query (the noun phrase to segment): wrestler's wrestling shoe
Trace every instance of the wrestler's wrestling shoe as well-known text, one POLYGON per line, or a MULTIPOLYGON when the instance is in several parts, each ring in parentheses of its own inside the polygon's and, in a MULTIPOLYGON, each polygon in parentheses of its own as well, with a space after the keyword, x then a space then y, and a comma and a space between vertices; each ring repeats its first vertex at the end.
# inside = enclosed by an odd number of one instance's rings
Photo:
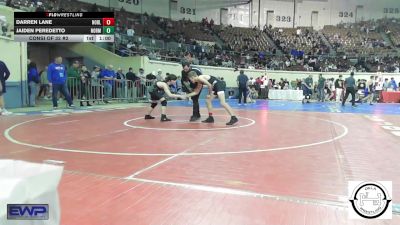
POLYGON ((225 124, 228 125, 232 125, 238 122, 238 118, 236 116, 232 116, 230 121, 227 123, 225 124))
POLYGON ((202 117, 198 116, 191 116, 190 118, 190 122, 194 122, 200 119, 202 117))
POLYGON ((150 115, 145 115, 145 120, 154 119, 156 118, 150 115))
POLYGON ((167 122, 172 120, 168 118, 167 119, 166 115, 161 115, 161 120, 159 121, 163 122, 167 122))
POLYGON ((201 122, 205 123, 214 123, 214 118, 211 116, 210 116, 205 120, 201 122))

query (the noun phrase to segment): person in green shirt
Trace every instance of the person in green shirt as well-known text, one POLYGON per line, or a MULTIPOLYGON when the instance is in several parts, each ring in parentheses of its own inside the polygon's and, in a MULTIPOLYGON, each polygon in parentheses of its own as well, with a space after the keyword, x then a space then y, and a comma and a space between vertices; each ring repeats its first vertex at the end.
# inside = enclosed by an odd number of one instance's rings
POLYGON ((72 101, 77 92, 78 86, 79 81, 80 83, 80 78, 79 65, 80 65, 79 61, 74 61, 72 65, 68 70, 67 72, 68 86, 72 101))
POLYGON ((318 96, 318 101, 324 102, 325 100, 325 91, 326 79, 321 75, 323 74, 319 74, 318 85, 317 84, 318 96))

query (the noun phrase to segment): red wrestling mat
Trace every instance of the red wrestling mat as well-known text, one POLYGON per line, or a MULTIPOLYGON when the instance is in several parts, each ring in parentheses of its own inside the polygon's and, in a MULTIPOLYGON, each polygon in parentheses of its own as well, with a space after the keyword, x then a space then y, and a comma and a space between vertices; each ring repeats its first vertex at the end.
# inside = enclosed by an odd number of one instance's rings
MULTIPOLYGON (((398 202, 400 179, 399 150, 399 137, 385 128, 375 119, 364 115, 265 111, 238 111, 239 123, 231 128, 225 125, 229 118, 222 109, 215 112, 216 124, 188 123, 191 109, 174 107, 167 110, 172 122, 161 123, 159 119, 144 121, 143 116, 146 109, 137 109, 67 115, 51 117, 9 117, 1 119, 0 126, 5 135, 1 139, 2 147, 0 151, 1 157, 41 162, 47 159, 66 161, 66 171, 60 187, 62 210, 62 224, 233 224, 363 224, 362 221, 348 220, 345 205, 347 198, 347 180, 393 180, 393 202, 398 202)), ((378 116, 387 123, 400 124, 399 116, 378 116)), ((400 220, 397 215, 387 224, 398 224, 400 220)))

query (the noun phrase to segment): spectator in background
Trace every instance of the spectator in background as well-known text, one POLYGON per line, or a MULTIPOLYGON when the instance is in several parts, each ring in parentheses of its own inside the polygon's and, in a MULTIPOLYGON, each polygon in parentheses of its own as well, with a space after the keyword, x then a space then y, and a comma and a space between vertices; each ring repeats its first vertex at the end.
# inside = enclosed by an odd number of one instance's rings
POLYGON ((127 45, 127 48, 132 51, 136 51, 135 50, 134 48, 137 46, 131 41, 129 41, 127 45))
POLYGON ((72 101, 73 100, 75 95, 76 95, 79 81, 80 75, 79 68, 80 64, 79 61, 74 61, 72 65, 67 72, 68 74, 67 82, 72 101))
POLYGON ((390 86, 390 84, 388 80, 388 78, 385 78, 383 85, 383 91, 387 91, 387 90, 390 86))
POLYGON ((138 75, 139 79, 136 83, 137 83, 138 87, 138 97, 140 97, 144 96, 146 88, 146 75, 144 74, 144 70, 145 69, 141 68, 140 67, 138 75))
POLYGON ((131 66, 128 70, 128 73, 127 71, 125 78, 126 76, 126 79, 131 81, 134 82, 138 79, 140 79, 135 75, 137 74, 133 73, 133 69, 131 66))
POLYGON ((146 79, 146 75, 144 73, 144 69, 142 68, 139 69, 138 77, 141 79, 145 80, 146 79))
POLYGON ((249 80, 247 76, 248 75, 245 75, 243 70, 240 70, 240 73, 237 78, 237 82, 239 90, 239 94, 238 101, 239 105, 241 105, 242 95, 243 97, 245 106, 247 103, 247 98, 248 80, 249 80))
POLYGON ((366 87, 366 91, 365 93, 366 95, 363 99, 363 101, 365 101, 369 102, 370 105, 373 105, 373 103, 372 103, 374 98, 375 88, 374 76, 370 76, 370 80, 367 81, 366 87))
POLYGON ((260 97, 261 99, 265 99, 267 98, 266 94, 267 96, 267 86, 268 84, 264 77, 265 76, 262 76, 259 83, 260 87, 259 85, 260 89, 260 97))
POLYGON ((340 74, 338 79, 336 79, 335 84, 336 98, 336 102, 340 102, 340 100, 342 96, 344 86, 344 82, 342 78, 343 76, 341 75, 340 74))
POLYGON ((83 99, 86 98, 86 102, 87 106, 91 106, 91 105, 88 100, 90 96, 89 97, 89 92, 91 88, 91 83, 90 85, 91 77, 91 73, 88 71, 86 66, 84 65, 83 64, 80 73, 80 86, 81 84, 80 93, 80 97, 81 101, 80 102, 80 106, 83 107, 83 99))
MULTIPOLYGON (((128 70, 128 72, 125 76, 128 81, 127 84, 128 92, 128 96, 127 96, 129 101, 133 101, 133 98, 136 96, 134 91, 134 87, 138 87, 137 83, 138 82, 136 81, 140 79, 135 75, 137 74, 133 73, 133 69, 131 66, 128 70)), ((139 82, 140 84, 140 81, 139 82)))
POLYGON ((262 81, 263 81, 264 86, 265 84, 265 98, 268 99, 269 99, 269 91, 272 87, 272 82, 268 77, 266 73, 265 72, 265 76, 264 76, 262 81))
POLYGON ((66 69, 65 65, 62 64, 62 58, 61 56, 57 56, 54 63, 51 63, 48 67, 47 76, 48 74, 48 82, 49 80, 51 87, 52 85, 52 94, 53 108, 56 109, 58 108, 58 99, 57 99, 59 90, 63 95, 64 95, 70 108, 74 107, 71 96, 70 95, 67 89, 67 83, 66 85, 67 76, 66 69))
POLYGON ((48 67, 46 66, 44 70, 39 73, 40 79, 40 89, 38 95, 38 97, 40 97, 43 91, 43 96, 46 100, 48 99, 48 95, 47 95, 49 87, 49 83, 47 77, 47 71, 48 67))
POLYGON ((91 7, 90 11, 93 12, 99 12, 99 8, 95 2, 91 7))
POLYGON ((255 81, 253 77, 251 77, 248 82, 248 86, 251 88, 254 87, 255 81))
POLYGON ((4 62, 0 60, 0 115, 8 115, 12 114, 12 113, 6 110, 5 107, 4 95, 6 92, 6 81, 9 77, 10 76, 10 72, 4 62))
POLYGON ((135 32, 134 31, 133 27, 132 27, 128 29, 127 30, 127 35, 130 40, 132 40, 135 32))
POLYGON ((6 6, 11 7, 13 7, 12 0, 7 0, 6 2, 6 6))
POLYGON ((100 73, 99 78, 101 78, 101 80, 103 84, 105 94, 104 98, 104 102, 107 104, 110 102, 108 101, 112 98, 113 82, 114 84, 113 80, 114 80, 116 76, 114 71, 113 69, 113 65, 108 65, 106 69, 105 69, 100 73))
POLYGON ((375 91, 376 101, 378 102, 380 101, 380 97, 382 93, 383 89, 383 84, 382 77, 376 76, 375 77, 375 91))
POLYGON ((323 74, 319 74, 318 85, 317 84, 318 96, 318 100, 322 102, 326 101, 325 100, 325 93, 326 79, 321 75, 323 74))
MULTIPOLYGON (((99 78, 101 70, 101 69, 99 66, 95 65, 91 74, 91 82, 90 80, 92 90, 91 90, 93 98, 95 99, 99 99, 100 95, 101 92, 102 94, 102 87, 100 83, 99 78)), ((93 103, 95 102, 94 100, 93 103)))
POLYGON ((164 79, 163 78, 162 71, 163 70, 159 69, 158 68, 156 77, 157 81, 163 81, 164 79))
POLYGON ((125 89, 126 81, 125 83, 126 78, 124 73, 123 72, 122 68, 118 68, 116 75, 116 79, 117 85, 116 84, 117 92, 117 97, 120 98, 125 98, 125 89))
POLYGON ((326 87, 327 95, 326 100, 328 101, 332 100, 332 99, 334 95, 334 78, 330 78, 332 79, 328 79, 326 83, 326 87))
POLYGON ((302 84, 301 80, 302 79, 296 79, 296 90, 301 90, 301 82, 302 84))
POLYGON ((36 103, 37 90, 37 86, 39 82, 39 75, 37 70, 36 63, 32 62, 28 65, 28 84, 29 100, 29 104, 27 104, 31 107, 35 107, 36 103))
POLYGON ((392 91, 397 91, 397 89, 398 87, 396 82, 392 76, 389 86, 390 88, 394 90, 392 91))
POLYGON ((304 100, 307 100, 307 103, 310 103, 310 101, 309 101, 312 95, 313 85, 313 79, 311 74, 306 78, 304 79, 302 83, 303 89, 303 94, 305 98, 304 98, 302 102, 304 103, 304 100))
POLYGON ((155 82, 157 80, 156 73, 155 71, 151 71, 153 72, 146 75, 146 82, 155 82))
POLYGON ((116 79, 122 80, 125 79, 125 74, 123 72, 122 68, 118 68, 116 75, 116 79))
POLYGON ((258 95, 261 99, 261 86, 263 82, 260 77, 257 77, 254 83, 254 86, 257 92, 258 92, 258 95))

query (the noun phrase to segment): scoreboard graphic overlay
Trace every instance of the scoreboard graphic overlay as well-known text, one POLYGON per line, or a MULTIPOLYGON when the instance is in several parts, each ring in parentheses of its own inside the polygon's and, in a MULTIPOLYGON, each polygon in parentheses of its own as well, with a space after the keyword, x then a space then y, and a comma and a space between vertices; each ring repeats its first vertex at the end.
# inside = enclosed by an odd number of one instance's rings
POLYGON ((14 12, 14 29, 15 41, 24 42, 114 42, 114 35, 115 27, 114 12, 14 12))

